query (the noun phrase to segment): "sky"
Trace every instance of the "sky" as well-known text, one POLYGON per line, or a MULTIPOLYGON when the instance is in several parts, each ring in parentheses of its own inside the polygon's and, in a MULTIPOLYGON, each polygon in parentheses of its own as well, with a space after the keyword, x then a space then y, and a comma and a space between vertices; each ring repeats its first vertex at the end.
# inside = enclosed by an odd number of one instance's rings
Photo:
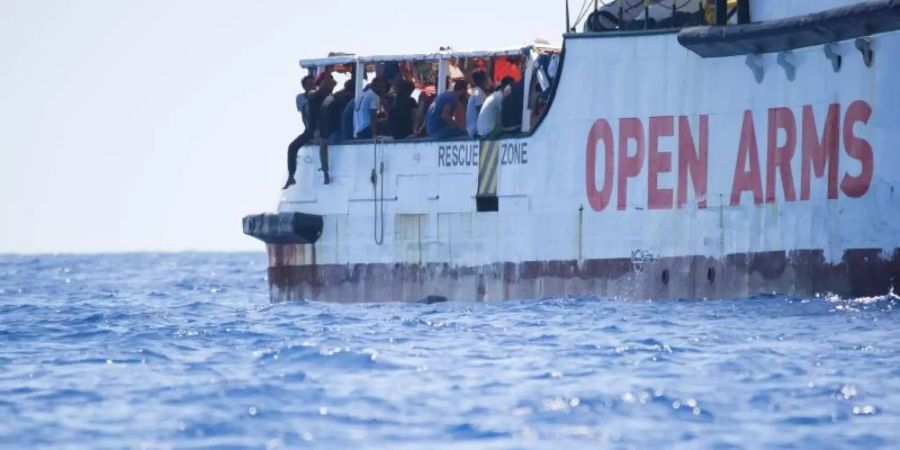
POLYGON ((241 233, 242 216, 275 210, 285 175, 286 146, 302 128, 294 103, 301 75, 297 60, 339 51, 369 54, 432 52, 447 44, 459 49, 497 48, 530 43, 537 37, 559 44, 565 27, 564 3, 541 0, 457 0, 445 3, 416 0, 384 0, 376 3, 353 0, 0 0, 0 253, 71 253, 213 251, 263 250, 263 244, 241 233))

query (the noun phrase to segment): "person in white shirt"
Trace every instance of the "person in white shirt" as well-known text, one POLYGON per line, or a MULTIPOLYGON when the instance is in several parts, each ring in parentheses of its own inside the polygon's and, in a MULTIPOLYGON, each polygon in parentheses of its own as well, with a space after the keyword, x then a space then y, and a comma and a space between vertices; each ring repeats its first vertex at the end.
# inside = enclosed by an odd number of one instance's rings
POLYGON ((485 100, 478 115, 476 130, 478 136, 485 139, 495 137, 502 131, 501 119, 502 115, 502 100, 510 88, 514 81, 511 77, 505 77, 501 82, 496 91, 489 96, 485 100))
POLYGON ((378 124, 377 113, 380 107, 380 100, 387 88, 387 84, 385 79, 381 77, 375 77, 369 85, 355 102, 354 121, 354 135, 356 139, 370 139, 376 137, 378 124))
POLYGON ((486 76, 484 70, 480 69, 476 69, 471 75, 472 81, 474 88, 471 93, 467 104, 466 121, 466 130, 470 137, 476 137, 479 114, 482 108, 487 96, 485 92, 486 86, 486 76))

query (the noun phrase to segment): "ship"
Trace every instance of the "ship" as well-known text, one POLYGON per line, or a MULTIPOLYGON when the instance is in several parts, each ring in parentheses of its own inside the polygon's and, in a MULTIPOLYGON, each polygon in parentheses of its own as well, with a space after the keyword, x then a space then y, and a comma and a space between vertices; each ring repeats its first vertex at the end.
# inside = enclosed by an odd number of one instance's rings
MULTIPOLYGON (((436 71, 436 92, 446 91, 460 61, 506 57, 519 64, 524 89, 521 128, 493 139, 366 138, 329 146, 324 155, 331 179, 323 179, 320 145, 308 145, 299 151, 297 184, 283 191, 276 212, 246 216, 242 231, 266 243, 271 301, 307 300, 344 303, 377 302, 495 301, 583 296, 645 300, 739 298, 760 295, 864 297, 889 294, 900 279, 900 31, 900 0, 653 0, 595 1, 586 19, 576 25, 570 16, 560 49, 539 43, 502 50, 462 51, 446 48, 427 54, 362 56, 344 54, 299 62, 314 75, 341 65, 363 75, 388 62, 431 62, 436 71)), ((357 95, 365 88, 365 76, 355 76, 357 95)))

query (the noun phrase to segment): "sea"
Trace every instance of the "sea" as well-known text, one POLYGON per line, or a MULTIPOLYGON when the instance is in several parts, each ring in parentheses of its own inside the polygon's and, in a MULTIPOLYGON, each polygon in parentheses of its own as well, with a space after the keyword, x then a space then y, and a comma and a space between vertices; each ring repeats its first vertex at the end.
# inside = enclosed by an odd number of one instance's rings
POLYGON ((163 254, 0 256, 0 448, 277 449, 281 448, 476 449, 668 449, 781 449, 900 448, 900 298, 892 294, 870 298, 795 298, 773 295, 725 300, 641 301, 605 298, 545 298, 497 303, 455 302, 439 304, 330 304, 307 301, 271 304, 266 279, 266 256, 260 253, 216 254, 163 254))

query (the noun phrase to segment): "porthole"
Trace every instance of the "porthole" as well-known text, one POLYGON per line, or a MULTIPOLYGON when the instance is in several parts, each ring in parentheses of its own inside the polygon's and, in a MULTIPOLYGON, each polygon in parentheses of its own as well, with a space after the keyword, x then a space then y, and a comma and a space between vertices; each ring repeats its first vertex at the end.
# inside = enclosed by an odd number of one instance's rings
POLYGON ((664 269, 662 273, 662 281, 664 285, 668 285, 669 283, 670 278, 668 269, 664 269))

